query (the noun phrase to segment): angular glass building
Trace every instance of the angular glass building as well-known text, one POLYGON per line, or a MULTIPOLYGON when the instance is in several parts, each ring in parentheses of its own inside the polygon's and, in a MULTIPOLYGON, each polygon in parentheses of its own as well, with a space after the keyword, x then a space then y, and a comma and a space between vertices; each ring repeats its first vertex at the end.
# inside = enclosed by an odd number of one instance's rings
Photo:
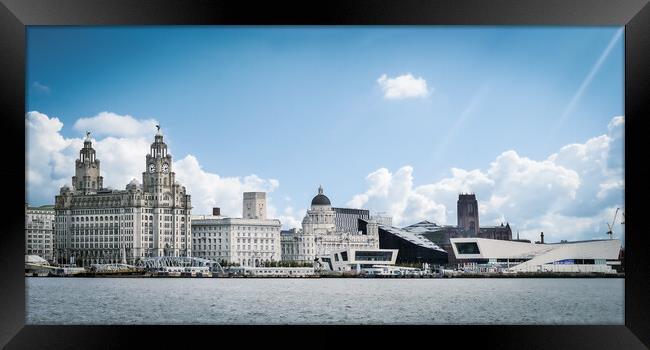
MULTIPOLYGON (((379 249, 398 249, 396 264, 405 263, 426 263, 434 265, 446 265, 448 262, 448 253, 442 248, 430 240, 422 236, 421 234, 392 226, 386 225, 378 225, 379 245, 379 249)), ((359 219, 359 229, 365 233, 367 221, 359 219)))

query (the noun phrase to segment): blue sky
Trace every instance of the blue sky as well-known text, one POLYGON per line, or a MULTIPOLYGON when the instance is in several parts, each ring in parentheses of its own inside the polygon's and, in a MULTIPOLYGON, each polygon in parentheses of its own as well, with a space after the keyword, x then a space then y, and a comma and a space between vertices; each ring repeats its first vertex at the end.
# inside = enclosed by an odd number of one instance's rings
MULTIPOLYGON (((354 203, 372 207, 372 192, 367 201, 352 200, 369 189, 367 176, 384 167, 393 175, 405 166, 412 167, 413 187, 434 184, 452 176, 451 168, 486 171, 500 154, 512 149, 520 156, 541 162, 568 144, 581 143, 607 133, 612 118, 624 115, 624 50, 619 27, 354 27, 29 27, 27 33, 27 111, 36 111, 63 123, 58 133, 64 140, 82 138, 83 130, 73 127, 79 118, 92 118, 102 112, 160 122, 176 161, 191 155, 197 159, 203 171, 225 177, 241 178, 253 174, 262 179, 277 179, 279 186, 272 186, 271 198, 280 213, 290 206, 299 220, 320 183, 336 206, 354 203), (378 80, 384 73, 389 80, 409 74, 426 82, 426 95, 388 99, 378 80)), ((30 188, 28 175, 28 202, 45 201, 51 194, 30 188)), ((444 206, 448 223, 455 223, 453 203, 428 199, 444 206)), ((471 189, 487 204, 493 195, 471 189)), ((384 211, 391 209, 378 202, 373 210, 384 211)), ((144 155, 135 155, 138 161, 144 170, 144 155)), ((602 203, 603 208, 621 204, 615 202, 602 203)), ((100 124, 92 132, 101 137, 100 124)), ((499 213, 509 219, 504 208, 499 213)))

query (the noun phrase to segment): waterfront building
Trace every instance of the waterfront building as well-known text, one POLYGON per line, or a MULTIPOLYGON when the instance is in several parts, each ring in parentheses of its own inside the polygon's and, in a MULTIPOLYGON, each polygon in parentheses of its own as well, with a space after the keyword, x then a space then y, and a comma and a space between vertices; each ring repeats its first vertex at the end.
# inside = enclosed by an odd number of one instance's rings
POLYGON ((125 190, 116 190, 103 187, 103 178, 100 172, 100 162, 92 145, 91 134, 87 133, 83 146, 75 163, 75 174, 72 178, 72 186, 64 185, 55 199, 55 258, 60 263, 74 263, 82 266, 99 263, 126 263, 133 264, 143 257, 166 256, 191 256, 191 198, 184 187, 175 180, 175 174, 172 169, 172 156, 168 151, 159 127, 150 148, 150 153, 145 156, 145 170, 142 174, 142 185, 135 178, 126 186, 125 190))
POLYGON ((329 199, 324 193, 323 188, 319 186, 318 193, 311 201, 311 209, 307 211, 302 223, 302 230, 286 231, 283 235, 282 242, 283 246, 282 251, 286 252, 282 260, 301 261, 314 261, 317 256, 327 255, 331 252, 349 248, 356 249, 379 249, 379 241, 377 224, 369 219, 363 230, 358 225, 350 224, 349 219, 370 216, 367 211, 356 209, 338 208, 340 222, 337 228, 337 211, 333 208, 329 199))
POLYGON ((375 268, 381 266, 386 266, 395 265, 398 255, 398 249, 346 249, 338 251, 333 251, 328 254, 319 256, 316 260, 321 270, 330 271, 355 271, 360 272, 365 269, 375 268))
POLYGON ((426 263, 434 265, 446 265, 448 262, 448 253, 444 249, 425 237, 420 233, 387 225, 378 225, 378 232, 381 249, 396 249, 400 252, 397 258, 397 263, 402 263, 417 264, 426 263))
POLYGON ((54 205, 45 205, 37 207, 30 207, 25 203, 25 255, 36 255, 48 261, 53 261, 54 256, 53 252, 54 242, 53 231, 55 219, 54 205))
POLYGON ((479 238, 452 238, 451 241, 454 252, 459 262, 458 266, 466 270, 480 272, 526 272, 599 273, 613 273, 617 272, 611 267, 621 265, 618 259, 621 245, 619 240, 594 240, 556 243, 531 243, 516 241, 509 241, 479 238))
MULTIPOLYGON (((264 263, 281 260, 281 240, 280 236, 281 222, 276 219, 266 219, 266 197, 264 192, 245 192, 243 196, 243 218, 234 218, 218 215, 200 215, 192 216, 192 243, 194 256, 217 261, 223 265, 259 266, 264 263)), ((213 214, 221 212, 218 210, 213 210, 213 214)))
POLYGON ((338 232, 359 232, 358 223, 358 219, 363 219, 367 220, 370 219, 370 214, 369 210, 362 209, 348 208, 338 208, 334 207, 333 209, 335 214, 334 216, 335 226, 335 230, 338 232))
POLYGON ((455 265, 458 263, 453 251, 450 239, 455 238, 473 237, 502 240, 512 240, 512 231, 509 223, 503 223, 493 226, 480 226, 478 204, 475 194, 459 194, 457 205, 457 225, 440 225, 426 220, 401 228, 403 230, 415 233, 431 241, 448 253, 448 265, 455 265))
POLYGON ((312 255, 311 251, 313 250, 313 241, 314 237, 311 235, 306 235, 302 234, 302 230, 297 228, 293 228, 289 230, 282 230, 280 235, 281 239, 281 260, 286 261, 310 261, 312 255))

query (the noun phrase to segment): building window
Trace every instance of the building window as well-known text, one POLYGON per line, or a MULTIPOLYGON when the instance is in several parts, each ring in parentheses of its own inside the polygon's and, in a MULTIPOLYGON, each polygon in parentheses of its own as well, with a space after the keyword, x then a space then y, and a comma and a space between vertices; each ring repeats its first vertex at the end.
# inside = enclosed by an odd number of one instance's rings
POLYGON ((466 242, 464 243, 455 243, 457 250, 459 254, 480 254, 480 251, 476 242, 466 242))

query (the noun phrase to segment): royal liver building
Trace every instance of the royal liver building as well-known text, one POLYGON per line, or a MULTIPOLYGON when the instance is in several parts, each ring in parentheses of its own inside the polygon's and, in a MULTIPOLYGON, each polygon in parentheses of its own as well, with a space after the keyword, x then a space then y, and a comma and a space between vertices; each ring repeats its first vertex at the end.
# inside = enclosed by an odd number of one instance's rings
POLYGON ((184 187, 175 181, 175 174, 172 170, 172 156, 169 154, 159 127, 146 158, 145 171, 142 175, 142 186, 135 178, 127 185, 125 190, 115 190, 103 188, 103 179, 100 173, 100 164, 88 133, 75 165, 75 174, 72 178, 72 188, 66 185, 60 189, 60 194, 55 197, 55 234, 56 258, 59 263, 73 263, 81 266, 96 263, 133 263, 142 257, 159 256, 191 256, 191 225, 190 220, 191 200, 184 187))

